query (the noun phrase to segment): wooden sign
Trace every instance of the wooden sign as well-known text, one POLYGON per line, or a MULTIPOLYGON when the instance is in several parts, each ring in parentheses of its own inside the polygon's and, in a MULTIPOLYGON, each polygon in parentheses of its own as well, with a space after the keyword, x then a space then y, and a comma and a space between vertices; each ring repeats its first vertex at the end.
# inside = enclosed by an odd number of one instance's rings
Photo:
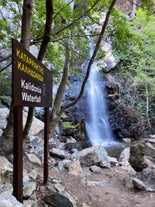
POLYGON ((19 106, 40 107, 51 107, 52 103, 52 73, 40 62, 29 52, 16 40, 13 39, 13 54, 12 58, 13 62, 13 71, 12 77, 13 89, 12 93, 13 97, 13 106, 19 106))
POLYGON ((40 62, 30 53, 16 40, 13 39, 12 42, 12 90, 13 115, 13 155, 14 159, 13 164, 13 194, 17 199, 18 201, 23 202, 23 106, 34 107, 45 107, 44 124, 44 184, 46 184, 48 179, 48 146, 49 124, 49 107, 52 107, 52 73, 40 62))

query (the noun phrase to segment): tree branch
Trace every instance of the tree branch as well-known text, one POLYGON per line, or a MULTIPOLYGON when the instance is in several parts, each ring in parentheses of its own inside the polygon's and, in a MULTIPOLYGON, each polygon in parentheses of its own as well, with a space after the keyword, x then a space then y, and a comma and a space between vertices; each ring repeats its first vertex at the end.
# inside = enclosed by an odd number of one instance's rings
POLYGON ((106 17, 103 25, 98 39, 92 56, 89 62, 87 69, 86 75, 82 84, 81 89, 79 93, 79 94, 76 99, 73 100, 73 101, 66 105, 61 108, 60 113, 61 114, 68 108, 76 104, 82 96, 83 94, 86 83, 89 77, 91 67, 93 63, 97 53, 99 49, 99 45, 100 45, 102 39, 105 32, 106 27, 108 23, 110 16, 110 15, 115 4, 117 0, 113 0, 110 6, 106 15, 106 17))
POLYGON ((53 9, 53 0, 46 0, 46 18, 45 29, 43 38, 39 52, 38 56, 38 60, 42 61, 46 50, 47 46, 50 41, 50 37, 52 25, 53 9))
POLYGON ((69 27, 73 25, 75 24, 73 23, 76 23, 78 21, 88 13, 91 11, 100 0, 97 0, 92 6, 91 8, 90 8, 83 14, 72 22, 58 31, 54 34, 53 33, 54 36, 58 34, 69 27))

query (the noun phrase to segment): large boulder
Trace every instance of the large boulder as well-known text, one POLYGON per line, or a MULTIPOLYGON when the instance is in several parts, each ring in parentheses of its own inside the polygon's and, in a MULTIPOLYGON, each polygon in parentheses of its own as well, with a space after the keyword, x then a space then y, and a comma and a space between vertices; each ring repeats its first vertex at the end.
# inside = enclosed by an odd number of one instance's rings
POLYGON ((131 165, 137 172, 136 178, 133 179, 133 183, 134 187, 139 189, 142 190, 151 191, 155 191, 155 139, 153 138, 148 138, 150 139, 145 139, 135 143, 131 146, 130 151, 130 156, 129 161, 131 165))
POLYGON ((73 153, 71 157, 72 160, 79 160, 82 166, 88 166, 99 165, 103 167, 110 167, 110 163, 109 158, 107 154, 107 152, 104 148, 104 147, 100 145, 95 145, 97 146, 90 147, 82 150, 78 152, 73 153))
POLYGON ((140 172, 144 169, 148 167, 155 168, 155 139, 153 138, 149 138, 151 139, 144 139, 136 142, 131 146, 130 151, 130 155, 129 162, 131 165, 135 170, 135 171, 140 172))

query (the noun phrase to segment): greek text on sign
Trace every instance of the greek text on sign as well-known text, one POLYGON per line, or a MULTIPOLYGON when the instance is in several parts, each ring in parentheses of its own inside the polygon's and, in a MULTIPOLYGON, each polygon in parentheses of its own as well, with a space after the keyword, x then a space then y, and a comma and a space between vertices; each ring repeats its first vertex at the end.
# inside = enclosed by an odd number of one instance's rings
POLYGON ((13 52, 12 50, 13 68, 12 76, 13 84, 13 105, 16 106, 45 107, 51 107, 52 103, 52 73, 40 62, 30 53, 22 46, 22 44, 15 40, 13 40, 13 52))

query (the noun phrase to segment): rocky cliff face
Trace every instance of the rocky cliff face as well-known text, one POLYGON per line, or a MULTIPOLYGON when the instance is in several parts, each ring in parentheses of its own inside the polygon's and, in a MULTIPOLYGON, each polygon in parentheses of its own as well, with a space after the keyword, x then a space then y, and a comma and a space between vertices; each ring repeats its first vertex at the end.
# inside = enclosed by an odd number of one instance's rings
MULTIPOLYGON (((106 89, 108 111, 107 112, 109 116, 109 119, 113 134, 116 140, 122 140, 123 138, 127 138, 138 139, 143 136, 144 130, 144 123, 143 119, 138 112, 128 105, 125 105, 121 103, 121 98, 119 94, 120 87, 116 80, 111 75, 111 79, 107 78, 106 80, 106 84, 105 91, 106 89)), ((87 106, 85 94, 81 99, 78 104, 73 107, 67 110, 66 114, 67 114, 66 120, 71 122, 74 125, 78 125, 77 129, 73 135, 77 140, 82 140, 87 139, 87 135, 86 131, 85 126, 84 114, 90 113, 87 106)), ((74 91, 73 92, 69 92, 67 96, 66 101, 72 100, 76 95, 74 91)), ((74 81, 74 85, 75 85, 79 84, 78 80, 74 81)), ((66 135, 70 135, 69 131, 65 131, 66 135)))

